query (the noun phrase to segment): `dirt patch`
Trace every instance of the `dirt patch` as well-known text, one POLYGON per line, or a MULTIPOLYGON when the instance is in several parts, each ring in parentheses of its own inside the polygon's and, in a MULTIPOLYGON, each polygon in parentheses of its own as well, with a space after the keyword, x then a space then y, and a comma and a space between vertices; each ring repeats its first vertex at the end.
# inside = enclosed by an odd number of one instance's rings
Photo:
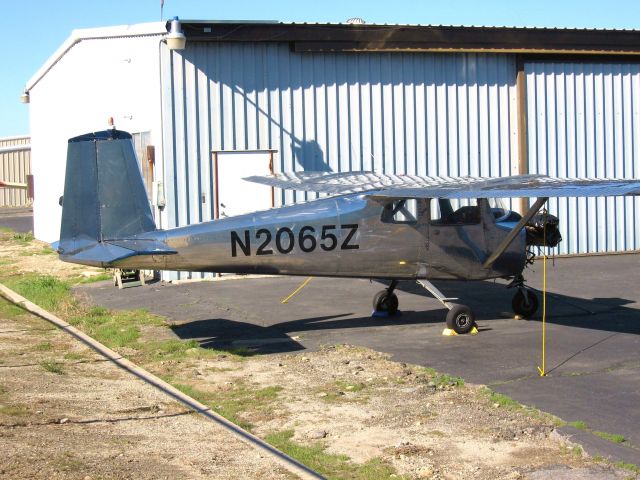
POLYGON ((390 361, 387 356, 364 348, 340 345, 326 347, 319 352, 248 358, 242 362, 220 359, 215 362, 216 369, 211 370, 211 361, 194 361, 171 373, 186 379, 194 370, 189 383, 195 388, 217 392, 224 398, 237 384, 257 390, 269 387, 278 387, 277 399, 267 414, 249 410, 240 414, 241 420, 252 424, 255 433, 265 436, 274 431, 293 430, 292 440, 304 445, 323 444, 327 452, 349 456, 354 462, 363 463, 375 459, 390 464, 398 474, 410 478, 457 479, 508 479, 525 478, 537 471, 555 470, 559 464, 570 469, 584 468, 599 474, 601 478, 618 478, 613 470, 594 463, 584 457, 579 447, 567 446, 555 432, 555 419, 533 410, 502 407, 492 401, 489 391, 483 386, 460 385, 460 380, 439 375, 429 369, 390 361))
POLYGON ((164 395, 105 361, 63 333, 49 328, 44 321, 20 314, 14 320, 0 319, 0 478, 14 479, 57 478, 73 479, 98 478, 138 479, 245 478, 287 479, 293 477, 277 465, 212 423, 171 401, 164 395))
POLYGON ((83 277, 92 278, 105 272, 106 270, 62 262, 58 258, 57 254, 49 244, 36 240, 29 234, 16 233, 11 231, 0 231, 1 265, 3 269, 10 269, 19 274, 28 273, 38 273, 44 275, 51 275, 63 279, 83 277))

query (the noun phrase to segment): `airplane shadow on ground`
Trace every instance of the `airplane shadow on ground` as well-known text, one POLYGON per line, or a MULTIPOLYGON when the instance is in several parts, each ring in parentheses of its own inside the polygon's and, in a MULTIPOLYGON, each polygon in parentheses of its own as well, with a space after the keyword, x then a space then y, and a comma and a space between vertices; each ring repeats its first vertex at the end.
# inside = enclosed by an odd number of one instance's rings
POLYGON ((434 323, 441 321, 441 317, 436 311, 426 319, 423 312, 406 311, 390 317, 367 317, 353 318, 351 313, 338 314, 331 316, 314 317, 285 322, 269 326, 263 326, 252 323, 219 318, 198 320, 182 323, 171 327, 174 333, 182 339, 195 339, 199 341, 201 347, 227 351, 244 355, 292 352, 306 349, 289 333, 294 332, 333 330, 415 324, 434 323))
MULTIPOLYGON (((354 318, 352 313, 345 313, 337 304, 335 315, 316 316, 267 325, 222 318, 195 320, 175 325, 171 328, 177 336, 183 339, 197 339, 203 347, 230 351, 248 355, 297 351, 305 349, 290 333, 295 332, 335 330, 428 324, 444 324, 446 310, 431 300, 423 311, 402 310, 398 315, 387 317, 377 317, 365 316, 354 318)), ((626 307, 634 301, 620 298, 601 298, 587 299, 571 297, 554 293, 547 293, 547 321, 554 324, 620 333, 640 334, 640 310, 626 307)), ((511 297, 515 291, 506 289, 504 284, 484 281, 480 282, 438 282, 437 286, 448 296, 461 298, 459 302, 473 307, 482 330, 490 330, 492 319, 513 317, 510 305, 511 297)), ((430 293, 411 282, 400 282, 397 291, 428 297, 430 293)), ((367 308, 369 299, 363 299, 362 310, 367 308)), ((540 320, 541 308, 532 321, 540 320)), ((537 292, 540 299, 541 293, 537 292)))

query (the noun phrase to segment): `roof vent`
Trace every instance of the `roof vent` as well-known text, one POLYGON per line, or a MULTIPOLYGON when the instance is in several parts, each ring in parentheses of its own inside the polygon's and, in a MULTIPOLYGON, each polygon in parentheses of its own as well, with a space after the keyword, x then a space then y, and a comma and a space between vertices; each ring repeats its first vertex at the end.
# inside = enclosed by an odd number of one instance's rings
POLYGON ((345 22, 348 24, 357 25, 361 25, 366 23, 362 18, 358 17, 352 17, 354 18, 350 18, 345 22))

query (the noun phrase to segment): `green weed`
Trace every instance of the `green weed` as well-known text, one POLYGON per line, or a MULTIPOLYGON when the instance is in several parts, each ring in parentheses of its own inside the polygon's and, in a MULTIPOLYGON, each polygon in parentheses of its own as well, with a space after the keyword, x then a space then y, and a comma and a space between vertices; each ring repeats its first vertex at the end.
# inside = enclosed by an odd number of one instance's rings
POLYGON ((83 462, 71 452, 66 451, 53 460, 53 464, 57 466, 61 470, 64 472, 68 472, 69 471, 73 472, 81 470, 83 466, 83 462))
POLYGON ((573 427, 579 430, 586 430, 587 428, 587 426, 585 422, 583 421, 575 421, 571 422, 567 422, 566 425, 573 427))
POLYGON ((437 374, 433 379, 437 386, 449 386, 460 387, 464 386, 464 380, 461 378, 456 376, 452 376, 445 374, 437 374))
POLYGON ((489 401, 494 404, 498 404, 501 408, 502 407, 514 410, 518 410, 523 408, 521 404, 510 397, 487 389, 489 392, 489 401))
POLYGON ((33 241, 34 237, 32 232, 20 233, 22 232, 17 232, 13 234, 11 239, 21 244, 27 244, 33 241))
POLYGON ((146 325, 165 325, 165 320, 144 310, 122 311, 110 311, 102 307, 92 307, 70 318, 70 323, 81 328, 88 334, 109 347, 123 347, 142 348, 138 342, 140 335, 140 327, 146 325))
POLYGON ((293 431, 288 430, 268 434, 265 440, 276 448, 330 479, 359 479, 374 480, 389 479, 393 474, 395 478, 407 478, 403 476, 397 476, 392 466, 377 457, 363 464, 355 464, 345 455, 330 454, 325 451, 326 447, 320 442, 309 445, 303 445, 292 441, 293 431))
POLYGON ((57 254, 57 252, 50 247, 49 246, 45 246, 41 248, 43 249, 32 251, 25 251, 20 253, 19 255, 22 256, 31 256, 46 255, 50 255, 57 254))
POLYGON ((95 275, 78 277, 73 278, 73 284, 89 284, 102 281, 111 280, 113 279, 113 275, 107 272, 106 272, 95 275))
POLYGON ((616 443, 622 443, 626 441, 625 437, 622 435, 617 434, 613 434, 601 431, 594 431, 590 432, 597 436, 606 440, 616 443))
POLYGON ((26 314, 26 311, 20 307, 8 301, 1 297, 0 298, 0 316, 7 319, 14 319, 18 317, 26 314))
POLYGON ((64 359, 73 361, 86 359, 86 357, 84 354, 75 352, 69 352, 64 354, 64 359))
POLYGON ((232 422, 247 430, 251 430, 253 426, 249 421, 245 421, 240 417, 248 415, 254 417, 260 416, 264 417, 270 415, 271 404, 277 400, 278 394, 283 388, 279 386, 274 386, 258 389, 239 383, 229 390, 219 391, 204 391, 190 385, 177 383, 172 384, 184 393, 209 406, 215 411, 232 422))
POLYGON ((6 405, 2 404, 4 405, 0 405, 0 415, 13 416, 21 416, 28 415, 30 412, 29 408, 23 405, 6 405))
POLYGON ((34 346, 33 348, 35 351, 39 351, 43 352, 50 351, 53 349, 53 345, 49 342, 43 342, 34 346))
POLYGON ((45 361, 40 363, 41 367, 46 371, 52 373, 58 374, 59 375, 63 375, 64 373, 63 367, 60 363, 51 361, 45 361))
POLYGON ((460 387, 464 386, 464 380, 459 377, 446 374, 442 374, 438 373, 435 369, 428 367, 418 367, 415 371, 416 375, 426 377, 429 381, 434 383, 436 387, 447 386, 460 387))
POLYGON ((353 396, 345 394, 350 393, 356 393, 361 392, 366 389, 366 385, 363 383, 353 382, 349 382, 341 380, 336 381, 326 385, 318 390, 319 393, 323 393, 322 400, 326 402, 331 403, 342 401, 351 402, 360 402, 368 400, 368 396, 364 395, 353 396))
POLYGON ((626 463, 622 461, 620 461, 613 464, 616 467, 630 471, 636 474, 640 474, 640 467, 639 467, 635 464, 630 463, 626 463))
POLYGON ((57 311, 63 303, 70 301, 70 286, 68 282, 62 281, 50 276, 42 276, 35 274, 27 274, 17 277, 11 277, 4 279, 4 283, 10 288, 39 306, 50 311, 57 311))

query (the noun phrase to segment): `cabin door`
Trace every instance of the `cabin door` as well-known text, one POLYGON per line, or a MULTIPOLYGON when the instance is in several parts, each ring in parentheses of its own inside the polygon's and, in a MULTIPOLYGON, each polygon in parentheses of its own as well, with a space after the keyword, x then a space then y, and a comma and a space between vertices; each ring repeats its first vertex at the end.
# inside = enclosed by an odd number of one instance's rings
POLYGON ((475 199, 465 200, 431 199, 430 203, 426 254, 427 278, 470 278, 480 268, 486 256, 486 244, 484 223, 481 209, 475 199))

